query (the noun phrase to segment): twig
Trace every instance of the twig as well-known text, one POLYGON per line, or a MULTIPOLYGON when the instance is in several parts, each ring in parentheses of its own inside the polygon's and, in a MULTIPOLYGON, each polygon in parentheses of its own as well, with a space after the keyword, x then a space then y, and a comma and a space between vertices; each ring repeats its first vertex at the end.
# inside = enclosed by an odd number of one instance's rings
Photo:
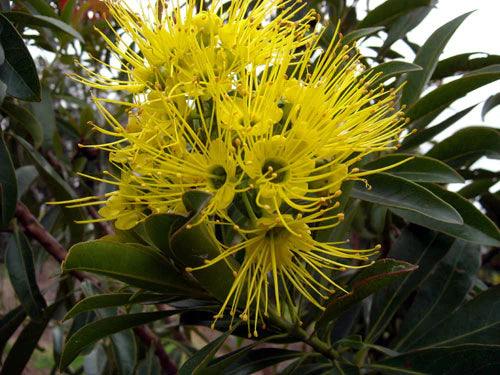
MULTIPOLYGON (((38 221, 23 203, 18 202, 16 206, 15 216, 24 229, 25 233, 31 238, 36 240, 50 255, 60 263, 62 263, 67 255, 67 251, 38 221)), ((158 358, 163 371, 166 375, 177 374, 177 367, 170 359, 165 351, 161 342, 154 332, 150 330, 147 326, 134 327, 134 332, 146 346, 154 346, 155 353, 158 358)), ((92 277, 79 272, 71 272, 77 279, 81 281, 86 279, 91 281, 92 277)))

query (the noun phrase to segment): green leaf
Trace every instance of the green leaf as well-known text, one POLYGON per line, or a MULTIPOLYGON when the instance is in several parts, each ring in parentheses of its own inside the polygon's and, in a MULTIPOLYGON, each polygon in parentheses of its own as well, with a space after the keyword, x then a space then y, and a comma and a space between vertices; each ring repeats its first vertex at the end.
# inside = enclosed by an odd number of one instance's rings
POLYGON ((392 284, 380 291, 374 296, 371 313, 371 322, 369 332, 365 341, 368 343, 374 343, 378 337, 380 337, 389 323, 400 307, 405 301, 420 285, 428 276, 432 271, 436 265, 446 254, 453 243, 453 239, 447 236, 437 234, 424 228, 411 225, 404 230, 396 241, 392 246, 387 256, 394 259, 404 261, 418 266, 417 270, 404 276, 397 284, 392 284))
POLYGON ((455 208, 460 214, 464 221, 462 225, 441 222, 432 218, 427 217, 416 212, 405 210, 390 208, 394 213, 408 221, 438 231, 445 233, 451 236, 463 239, 467 241, 490 246, 500 246, 500 234, 494 223, 487 217, 483 214, 470 202, 456 193, 451 192, 434 185, 426 184, 426 188, 455 208))
POLYGON ((15 232, 11 234, 7 245, 6 258, 6 264, 10 280, 13 287, 19 300, 30 317, 34 319, 40 318, 43 312, 46 307, 46 303, 37 285, 36 276, 33 258, 33 252, 27 239, 23 233, 15 232))
POLYGON ((14 168, 10 154, 3 137, 3 134, 0 134, 0 229, 8 225, 15 212, 17 200, 17 183, 14 168))
POLYGON ((402 161, 409 158, 413 158, 404 163, 389 170, 387 173, 399 176, 409 180, 418 182, 453 183, 463 183, 464 179, 452 168, 440 161, 432 158, 421 156, 416 156, 408 154, 393 154, 384 156, 363 166, 363 169, 369 170, 373 170, 386 167, 402 161))
POLYGON ((349 288, 351 293, 340 296, 333 296, 327 306, 317 323, 317 327, 323 327, 339 318, 342 313, 346 311, 365 298, 381 289, 385 288, 389 285, 415 271, 418 267, 409 263, 392 259, 382 259, 376 261, 373 265, 360 271, 353 279, 349 288))
POLYGON ((173 255, 172 251, 170 248, 170 237, 174 229, 175 229, 181 224, 187 221, 186 218, 178 215, 164 214, 150 216, 144 223, 145 232, 153 245, 163 252, 166 256, 172 257, 173 255))
POLYGON ((105 371, 108 363, 108 356, 102 344, 97 344, 90 352, 90 353, 85 356, 83 364, 83 370, 85 374, 92 375, 105 375, 105 371))
POLYGON ((0 375, 21 374, 29 360, 48 324, 50 320, 60 305, 62 301, 58 301, 46 309, 44 313, 43 319, 37 320, 31 320, 23 329, 20 333, 6 358, 0 371, 0 375))
POLYGON ((45 16, 52 17, 57 17, 57 15, 55 11, 46 0, 24 0, 24 2, 26 2, 37 12, 45 16))
POLYGON ((478 52, 476 53, 466 53, 452 56, 443 60, 438 63, 431 80, 439 80, 461 73, 469 72, 475 70, 487 67, 488 66, 496 64, 500 64, 500 55, 490 55, 478 52), (478 55, 483 55, 482 57, 473 57, 478 55))
POLYGON ((7 12, 3 14, 10 20, 10 21, 21 25, 30 27, 37 26, 46 27, 56 31, 61 31, 84 43, 83 37, 72 27, 66 23, 60 20, 53 17, 40 15, 34 15, 26 13, 20 12, 7 12))
POLYGON ((167 311, 163 311, 140 313, 122 315, 109 317, 98 320, 86 325, 73 334, 67 341, 64 346, 59 367, 61 370, 66 368, 77 356, 84 348, 109 335, 128 329, 168 317, 179 313, 179 310, 171 310, 167 311))
POLYGON ((442 324, 436 326, 425 335, 413 343, 412 347, 421 348, 458 345, 463 344, 487 344, 498 345, 498 335, 500 331, 500 286, 494 286, 479 295, 448 316, 442 324))
MULTIPOLYGON (((391 25, 387 32, 387 36, 381 49, 381 55, 383 56, 388 49, 397 41, 406 36, 406 34, 420 24, 433 8, 433 6, 425 6, 416 8, 409 12, 397 18, 391 25)), ((430 3, 433 4, 434 0, 430 3)))
POLYGON ((447 106, 456 100, 461 98, 470 92, 478 88, 500 79, 500 65, 494 65, 487 68, 477 70, 460 78, 438 87, 423 97, 411 107, 407 112, 407 116, 413 120, 417 119, 438 108, 443 106, 447 106))
MULTIPOLYGON (((20 145, 26 150, 33 161, 42 178, 44 179, 55 198, 61 201, 75 199, 76 195, 71 188, 46 160, 41 154, 34 150, 32 146, 22 138, 15 136, 15 138, 20 145)), ((74 223, 77 221, 85 220, 86 216, 81 208, 68 208, 63 206, 62 211, 70 229, 72 242, 80 241, 83 237, 84 229, 83 225, 74 223)))
MULTIPOLYGON (((401 151, 411 149, 416 147, 424 143, 432 140, 436 136, 448 128, 466 115, 477 106, 473 105, 463 110, 458 112, 440 123, 427 129, 423 129, 422 127, 418 127, 418 124, 413 124, 412 128, 415 129, 422 129, 415 134, 411 134, 406 137, 398 150, 401 151)), ((424 127, 428 125, 426 123, 424 127)))
POLYGON ((446 162, 446 163, 456 167, 465 166, 469 166, 481 157, 484 156, 496 159, 500 159, 500 131, 490 127, 475 126, 462 129, 434 146, 426 155, 446 162))
POLYGON ((422 70, 422 67, 414 64, 402 61, 389 61, 378 65, 372 68, 365 72, 365 74, 370 76, 379 75, 376 80, 372 84, 372 86, 376 86, 386 81, 391 78, 396 77, 402 74, 414 71, 422 70))
POLYGON ((15 172, 17 182, 18 190, 17 195, 19 201, 22 197, 29 189, 34 182, 38 177, 39 175, 35 167, 31 165, 25 165, 18 168, 15 172))
MULTIPOLYGON (((415 57, 414 63, 422 67, 422 71, 412 72, 407 75, 406 84, 402 92, 401 103, 408 105, 415 103, 418 99, 429 81, 438 63, 439 57, 450 39, 457 29, 471 13, 466 13, 445 24, 434 32, 421 47, 415 57)), ((431 112, 428 109, 425 113, 431 112)), ((412 119, 417 117, 410 116, 412 119)))
POLYGON ((383 173, 379 173, 365 177, 372 189, 368 189, 360 184, 355 185, 352 191, 352 196, 359 199, 370 202, 393 208, 405 209, 419 214, 437 220, 449 223, 464 223, 459 214, 453 207, 425 188, 417 184, 403 178, 383 173))
POLYGON ((136 370, 137 375, 155 375, 160 374, 162 370, 158 358, 154 353, 154 350, 151 346, 146 355, 146 358, 140 362, 137 367, 137 372, 136 370))
POLYGON ((414 301, 404 318, 395 350, 401 352, 406 352, 413 347, 412 342, 426 335, 440 325, 445 325, 451 313, 463 303, 472 286, 481 263, 481 254, 479 245, 468 243, 457 239, 446 255, 439 263, 434 271, 419 289, 414 301))
POLYGON ((42 145, 44 149, 49 149, 53 147, 53 141, 54 133, 56 130, 56 120, 55 116, 54 103, 52 99, 51 91, 48 87, 44 86, 41 92, 41 102, 31 103, 31 107, 33 114, 39 121, 43 126, 43 141, 42 145))
POLYGON ((384 29, 384 27, 371 27, 367 28, 357 29, 345 35, 341 42, 344 44, 350 44, 364 37, 372 35, 384 29))
POLYGON ((493 186, 498 182, 498 178, 486 178, 484 179, 478 179, 470 183, 458 191, 461 196, 467 199, 472 199, 489 192, 489 189, 493 186))
POLYGON ((8 341, 12 335, 16 332, 18 328, 24 321, 26 317, 26 314, 22 305, 21 305, 5 314, 0 320, 0 357, 2 357, 3 351, 8 341))
POLYGON ((76 0, 68 0, 65 4, 61 12, 61 19, 68 24, 71 23, 71 18, 76 4, 76 0))
POLYGON ((14 27, 3 14, 0 14, 0 44, 2 45, 5 55, 5 61, 0 67, 0 80, 7 85, 7 94, 22 100, 31 101, 40 101, 40 84, 35 65, 27 48, 21 36, 14 27))
POLYGON ((496 94, 491 96, 486 100, 482 109, 482 120, 484 121, 486 114, 495 107, 499 105, 500 105, 500 92, 496 94))
POLYGON ((433 0, 388 0, 369 12, 365 18, 358 23, 357 28, 363 28, 381 25, 387 25, 397 18, 409 12, 415 8, 422 6, 427 6, 431 4, 433 0))
POLYGON ((171 263, 154 249, 136 244, 124 244, 99 240, 80 243, 70 249, 62 268, 64 272, 77 271, 85 271, 108 276, 133 286, 156 292, 173 294, 200 295, 196 290, 194 285, 180 274, 171 264, 171 263))
MULTIPOLYGON (((243 350, 247 348, 244 348, 237 351, 218 358, 214 361, 218 364, 222 362, 226 362, 227 366, 224 367, 223 371, 214 370, 214 365, 212 365, 207 369, 212 374, 237 375, 246 374, 253 374, 271 366, 275 366, 282 362, 304 356, 304 352, 278 348, 262 348, 251 350, 243 350), (227 362, 231 359, 231 363, 227 362)), ((203 372, 203 374, 208 374, 208 372, 203 372)))
POLYGON ((136 293, 109 293, 107 294, 101 294, 84 298, 72 307, 70 311, 65 315, 64 320, 68 320, 81 313, 107 307, 115 307, 138 303, 153 301, 159 301, 166 298, 160 294, 144 293, 136 295, 136 293))
POLYGON ((16 104, 9 100, 6 100, 2 105, 1 109, 18 125, 29 133, 33 141, 34 148, 38 148, 42 143, 44 138, 42 125, 34 115, 30 111, 23 107, 16 104))
POLYGON ((217 352, 232 332, 232 328, 226 332, 213 341, 209 343, 202 348, 198 351, 185 362, 179 370, 178 375, 189 375, 206 374, 206 372, 209 362, 213 359, 217 352))
POLYGON ((132 330, 128 330, 113 334, 111 337, 113 351, 116 361, 118 367, 121 375, 135 375, 134 371, 136 366, 137 360, 137 346, 134 334, 132 330))
POLYGON ((500 365, 500 347, 497 345, 477 345, 473 344, 414 351, 397 356, 369 366, 372 369, 380 371, 385 374, 410 374, 414 375, 421 374, 437 374, 444 375, 467 374, 496 374, 500 365))
MULTIPOLYGON (((204 264, 204 260, 214 258, 219 255, 221 250, 219 245, 214 238, 213 228, 204 223, 197 223, 199 220, 199 214, 208 203, 211 198, 209 194, 196 191, 192 191, 184 194, 183 199, 186 209, 191 212, 193 216, 183 225, 173 233, 170 239, 170 248, 174 254, 174 258, 186 267, 196 267, 204 264), (192 226, 194 222, 196 225, 192 226)), ((219 300, 224 301, 232 285, 234 278, 232 270, 225 261, 221 261, 205 269, 194 271, 191 273, 199 282, 203 287, 219 300)), ((234 268, 238 268, 235 263, 234 268)))

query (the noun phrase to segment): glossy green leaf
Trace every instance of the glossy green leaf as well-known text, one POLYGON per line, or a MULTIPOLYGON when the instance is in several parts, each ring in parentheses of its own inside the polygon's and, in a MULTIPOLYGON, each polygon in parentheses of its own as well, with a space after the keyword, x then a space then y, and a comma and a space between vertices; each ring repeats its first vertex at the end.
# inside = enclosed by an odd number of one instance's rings
POLYGON ((373 170, 386 167, 410 158, 412 158, 403 164, 390 169, 387 173, 399 176, 412 181, 421 182, 450 183, 463 183, 464 179, 452 168, 437 159, 421 156, 416 156, 408 154, 393 154, 384 156, 363 166, 363 169, 369 170, 373 170))
POLYGON ((500 64, 500 55, 491 55, 483 53, 464 53, 446 58, 438 63, 432 76, 432 80, 440 80, 454 75, 468 72, 486 67, 490 65, 500 64))
POLYGON ((378 337, 380 337, 389 323, 400 307, 405 301, 420 285, 428 276, 433 270, 436 265, 447 253, 453 243, 453 239, 447 236, 437 234, 424 228, 411 225, 404 230, 392 246, 387 256, 394 259, 404 261, 418 266, 417 270, 404 276, 397 284, 392 284, 380 291, 374 296, 371 313, 371 320, 369 332, 365 341, 368 343, 374 343, 378 337))
MULTIPOLYGON (((183 198, 186 209, 192 213, 190 220, 183 225, 172 234, 170 241, 170 246, 175 258, 186 267, 196 267, 204 264, 204 260, 214 258, 220 254, 220 245, 215 241, 211 226, 204 223, 197 223, 199 214, 208 203, 212 196, 203 192, 193 191, 185 194, 183 198), (193 223, 197 224, 191 227, 193 223)), ((234 279, 233 272, 226 262, 221 261, 208 268, 191 272, 193 275, 207 291, 220 300, 224 301, 231 286, 234 279)))
POLYGON ((477 126, 462 129, 434 146, 426 155, 446 162, 446 163, 456 167, 467 166, 484 156, 496 159, 500 159, 500 131, 490 127, 483 127, 477 126))
POLYGON ((198 351, 185 362, 179 370, 179 375, 199 375, 206 374, 207 369, 209 362, 213 359, 217 352, 221 347, 229 336, 233 330, 229 330, 223 334, 216 339, 206 345, 198 351))
POLYGON ((151 243, 168 256, 172 256, 172 251, 170 248, 170 237, 173 231, 181 224, 187 221, 186 218, 178 215, 160 214, 158 215, 153 215, 144 222, 144 229, 151 243))
POLYGON ((498 182, 498 178, 486 178, 484 179, 478 179, 470 183, 458 191, 461 196, 467 199, 471 199, 483 194, 488 193, 489 189, 493 186, 498 182))
POLYGON ((487 68, 474 71, 460 78, 438 87, 423 97, 411 107, 407 110, 407 116, 413 120, 417 119, 438 108, 444 106, 448 106, 456 100, 461 98, 470 92, 478 88, 500 79, 500 65, 494 65, 487 68))
POLYGON ((140 313, 121 315, 104 318, 93 322, 81 328, 70 337, 65 344, 61 358, 60 369, 65 369, 76 357, 84 348, 109 335, 131 328, 145 324, 171 316, 180 313, 176 310, 163 311, 140 313))
POLYGON ((5 56, 5 61, 0 67, 0 80, 7 85, 7 94, 20 99, 30 101, 36 101, 40 100, 40 84, 35 65, 27 48, 21 36, 15 28, 2 13, 0 16, 0 43, 3 48, 5 56))
POLYGON ((451 192, 434 185, 426 184, 425 187, 443 200, 454 207, 460 214, 464 221, 461 225, 458 224, 444 223, 417 213, 404 210, 391 208, 392 211, 406 220, 452 236, 476 243, 492 246, 500 246, 500 234, 494 223, 487 217, 483 214, 470 202, 456 193, 451 192))
POLYGON ((17 183, 14 169, 11 157, 8 149, 6 145, 2 134, 0 134, 0 229, 8 225, 15 212, 17 199, 17 183))
POLYGON ((10 100, 6 100, 2 105, 1 109, 9 116, 16 126, 28 132, 32 139, 34 147, 37 148, 42 144, 43 140, 43 129, 42 125, 34 115, 30 111, 25 108, 21 106, 16 104, 10 100))
POLYGON ((136 366, 137 360, 137 346, 134 334, 132 330, 125 330, 127 331, 117 332, 111 336, 112 346, 115 359, 121 375, 133 375, 136 373, 134 371, 136 366))
POLYGON ((56 31, 61 31, 84 43, 83 37, 72 27, 66 23, 60 20, 53 17, 41 15, 34 15, 26 13, 20 12, 8 12, 4 13, 4 14, 11 22, 25 26, 31 27, 35 26, 46 27, 56 31))
MULTIPOLYGON (((411 134, 406 137, 400 146, 399 151, 411 149, 416 147, 424 143, 432 140, 433 138, 447 129, 469 113, 477 106, 474 105, 456 113, 445 120, 436 125, 426 129, 422 129, 418 124, 412 124, 415 126, 411 128, 418 130, 415 134, 411 134)), ((428 125, 427 123, 424 127, 428 125)))
MULTIPOLYGON (((275 366, 285 361, 288 361, 304 355, 304 352, 279 348, 258 348, 260 349, 248 350, 245 351, 229 364, 225 367, 223 371, 213 371, 213 365, 208 368, 211 374, 217 375, 218 374, 230 375, 253 374, 271 366, 275 366)), ((217 363, 231 359, 231 356, 235 357, 233 352, 216 359, 217 363)), ((242 349, 237 352, 243 351, 242 349)), ((203 372, 204 375, 207 372, 203 372)))
POLYGON ((46 306, 46 302, 41 293, 37 284, 32 250, 29 242, 23 233, 15 231, 10 237, 6 251, 6 264, 10 280, 13 287, 19 300, 30 317, 34 319, 40 318, 46 306))
POLYGON ((18 190, 17 195, 18 199, 22 198, 22 197, 29 189, 34 182, 38 177, 39 175, 36 169, 33 165, 25 165, 18 168, 15 172, 17 182, 18 190))
POLYGON ((23 0, 23 2, 25 2, 29 4, 36 12, 49 17, 57 17, 57 15, 55 11, 51 6, 46 0, 23 0))
POLYGON ((482 113, 481 113, 483 121, 484 121, 486 114, 494 108, 499 105, 500 105, 500 92, 496 94, 491 96, 486 100, 482 109, 482 113))
POLYGON ((155 250, 138 244, 124 244, 99 240, 80 243, 71 248, 63 264, 63 272, 78 271, 85 271, 105 275, 143 289, 163 293, 186 295, 200 295, 196 290, 192 282, 183 277, 173 266, 170 262, 155 250))
POLYGON ((384 29, 384 27, 371 27, 367 28, 357 29, 345 35, 341 42, 344 44, 350 44, 362 38, 375 34, 384 29))
MULTIPOLYGON (((457 29, 471 13, 466 13, 445 24, 434 32, 421 47, 415 57, 414 63, 422 67, 421 71, 412 72, 407 75, 401 98, 401 103, 408 105, 416 103, 424 89, 428 83, 438 63, 439 57, 450 39, 457 29)), ((416 118, 416 116, 409 116, 412 118, 416 118)), ((426 113, 431 112, 427 109, 426 113)))
MULTIPOLYGON (((397 41, 405 37, 408 32, 412 30, 421 23, 433 8, 433 6, 421 6, 423 7, 418 7, 407 13, 397 18, 391 25, 387 32, 387 35, 381 48, 381 54, 384 55, 387 50, 397 41)), ((435 2, 433 1, 431 4, 435 2)))
POLYGON ((430 5, 433 0, 388 0, 369 12, 365 18, 358 23, 357 28, 364 28, 368 27, 388 24, 397 18, 405 14, 418 7, 423 6, 430 5))
POLYGON ((0 322, 0 358, 2 355, 5 347, 7 343, 10 338, 16 331, 26 318, 26 313, 22 306, 18 306, 18 307, 10 311, 1 317, 0 322))
POLYGON ((500 349, 498 345, 482 345, 470 344, 466 345, 419 350, 407 353, 391 358, 370 366, 371 369, 380 371, 384 374, 412 374, 410 375, 427 374, 454 375, 459 374, 496 374, 500 365, 500 349))
POLYGON ((360 184, 355 185, 351 194, 355 198, 393 208, 406 209, 424 216, 449 223, 464 223, 459 214, 453 207, 425 188, 417 184, 403 178, 383 173, 379 173, 365 177, 371 188, 369 189, 360 184))
POLYGON ((476 297, 448 316, 442 324, 436 326, 425 335, 413 343, 412 347, 421 348, 458 345, 471 343, 478 344, 487 344, 498 345, 498 335, 500 331, 500 286, 495 286, 480 294, 476 297))
POLYGON ((409 273, 414 272, 418 267, 406 262, 392 259, 382 259, 377 261, 369 267, 364 269, 357 274, 352 281, 349 288, 349 293, 341 296, 332 296, 332 297, 321 317, 317 322, 317 326, 321 327, 333 322, 343 313, 370 295, 384 288, 398 280, 407 277, 409 273))
POLYGON ((23 328, 9 352, 4 362, 0 371, 0 375, 21 374, 29 360, 48 324, 50 320, 62 302, 58 301, 50 306, 45 310, 43 318, 39 320, 32 320, 23 328))
POLYGON ((371 84, 374 86, 376 86, 386 81, 391 78, 396 77, 402 74, 414 71, 423 70, 420 66, 410 63, 402 61, 389 61, 378 65, 373 68, 368 70, 365 74, 372 76, 378 75, 377 79, 371 84))
POLYGON ((43 141, 42 145, 44 149, 51 149, 53 145, 54 132, 56 131, 56 120, 54 107, 54 103, 52 98, 51 91, 48 87, 44 86, 41 92, 41 101, 30 104, 32 111, 33 115, 37 118, 42 125, 43 129, 43 141))
POLYGON ((405 352, 413 347, 412 342, 426 335, 440 325, 446 324, 451 313, 463 303, 473 283, 481 263, 481 254, 479 245, 465 242, 457 239, 446 255, 439 263, 434 271, 421 286, 408 312, 404 317, 395 351, 405 352))
POLYGON ((101 294, 84 298, 72 307, 67 313, 64 318, 64 320, 68 320, 81 313, 102 308, 122 306, 132 304, 153 301, 159 301, 166 298, 159 294, 147 293, 142 293, 137 295, 134 293, 110 293, 106 294, 101 294))
MULTIPOLYGON (((15 138, 20 145, 26 150, 33 161, 40 175, 46 182, 49 188, 56 199, 61 201, 75 199, 76 195, 71 188, 66 182, 54 169, 40 153, 33 149, 31 145, 23 139, 16 136, 15 138)), ((83 237, 84 225, 74 223, 77 221, 86 220, 86 216, 81 208, 68 208, 64 206, 61 206, 65 218, 69 226, 71 233, 72 241, 76 242, 81 240, 83 237)))

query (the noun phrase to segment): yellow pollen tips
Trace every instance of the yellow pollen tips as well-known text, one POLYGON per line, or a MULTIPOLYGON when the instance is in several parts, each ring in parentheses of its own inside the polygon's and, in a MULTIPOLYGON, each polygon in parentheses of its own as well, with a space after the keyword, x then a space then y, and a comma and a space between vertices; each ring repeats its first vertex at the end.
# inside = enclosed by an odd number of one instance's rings
POLYGON ((320 242, 318 232, 336 227, 344 218, 337 200, 346 181, 362 179, 366 172, 354 167, 369 155, 393 149, 400 139, 403 122, 409 121, 393 103, 399 89, 388 92, 383 88, 371 89, 374 79, 362 74, 365 68, 355 46, 338 42, 342 35, 336 30, 328 47, 320 48, 323 32, 309 29, 309 23, 318 17, 317 11, 300 16, 301 5, 291 0, 236 0, 224 12, 215 5, 200 12, 199 1, 181 1, 182 10, 163 0, 161 12, 152 0, 147 0, 143 11, 135 14, 120 1, 109 1, 110 13, 117 25, 115 42, 102 34, 119 67, 114 74, 87 71, 88 78, 73 77, 78 81, 98 90, 126 92, 121 99, 105 100, 96 95, 95 104, 107 125, 92 124, 92 128, 106 137, 107 143, 80 146, 107 152, 113 172, 104 171, 105 178, 88 176, 115 189, 102 196, 63 202, 77 206, 99 206, 100 220, 113 221, 117 229, 128 230, 146 221, 154 214, 171 214, 185 216, 188 224, 178 230, 203 229, 219 248, 215 255, 183 269, 189 273, 218 264, 228 267, 234 278, 214 319, 221 319, 225 310, 247 322, 248 332, 256 336, 258 328, 270 311, 293 313, 293 296, 299 295, 320 309, 329 288, 340 288, 335 282, 334 271, 362 267, 378 247, 358 252, 340 246, 337 242, 320 242), (201 210, 192 210, 186 198, 193 192, 205 193, 207 197, 201 210), (120 107, 129 118, 125 126, 107 110, 109 103, 120 107))

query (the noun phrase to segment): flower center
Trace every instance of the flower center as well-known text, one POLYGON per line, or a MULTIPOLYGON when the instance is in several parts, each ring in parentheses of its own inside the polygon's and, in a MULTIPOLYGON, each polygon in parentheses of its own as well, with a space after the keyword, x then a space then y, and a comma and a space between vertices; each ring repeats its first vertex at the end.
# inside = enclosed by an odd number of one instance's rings
POLYGON ((288 164, 284 161, 276 158, 271 158, 264 161, 261 171, 263 175, 270 177, 269 181, 273 183, 280 183, 285 182, 288 177, 289 173, 285 168, 288 164))
POLYGON ((227 179, 227 173, 224 167, 220 165, 215 165, 210 168, 209 173, 210 173, 209 182, 212 188, 217 189, 221 188, 225 183, 227 179))

